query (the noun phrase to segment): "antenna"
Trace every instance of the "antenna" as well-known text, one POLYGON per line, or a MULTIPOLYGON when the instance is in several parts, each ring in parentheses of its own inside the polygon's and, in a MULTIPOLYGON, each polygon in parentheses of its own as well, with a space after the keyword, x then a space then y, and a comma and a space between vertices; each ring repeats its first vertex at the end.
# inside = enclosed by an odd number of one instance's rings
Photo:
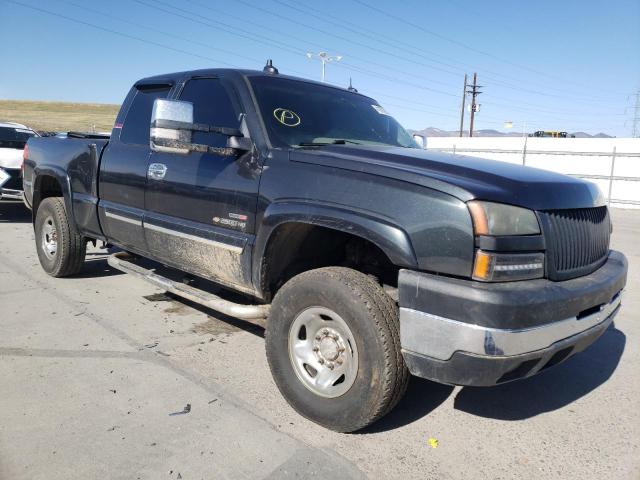
POLYGON ((273 64, 272 59, 268 59, 264 68, 263 67, 263 71, 264 73, 273 74, 278 74, 279 72, 277 68, 273 66, 273 64))
POLYGON ((349 85, 347 90, 351 92, 357 93, 358 91, 357 89, 352 86, 352 81, 351 76, 349 80, 349 85))

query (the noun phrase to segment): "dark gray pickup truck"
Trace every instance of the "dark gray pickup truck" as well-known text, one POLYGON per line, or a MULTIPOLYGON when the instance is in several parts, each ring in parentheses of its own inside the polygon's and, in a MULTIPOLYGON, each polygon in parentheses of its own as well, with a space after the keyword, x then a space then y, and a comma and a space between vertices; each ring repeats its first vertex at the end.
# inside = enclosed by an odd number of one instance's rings
POLYGON ((626 257, 608 248, 612 226, 604 197, 593 183, 545 171, 500 162, 424 150, 374 99, 351 90, 282 75, 270 64, 262 71, 219 69, 175 73, 139 80, 125 99, 110 137, 69 133, 68 138, 30 138, 24 168, 25 199, 33 209, 37 251, 44 271, 54 276, 73 275, 81 270, 87 242, 99 240, 123 249, 110 257, 109 264, 169 291, 233 316, 266 325, 266 356, 275 381, 287 401, 304 416, 335 431, 360 430, 389 412, 404 394, 410 374, 448 384, 489 386, 531 376, 586 348, 602 334, 618 312, 627 271, 626 257), (149 260, 193 276, 186 283, 147 264, 149 260), (232 291, 234 299, 204 287, 208 281, 232 291))

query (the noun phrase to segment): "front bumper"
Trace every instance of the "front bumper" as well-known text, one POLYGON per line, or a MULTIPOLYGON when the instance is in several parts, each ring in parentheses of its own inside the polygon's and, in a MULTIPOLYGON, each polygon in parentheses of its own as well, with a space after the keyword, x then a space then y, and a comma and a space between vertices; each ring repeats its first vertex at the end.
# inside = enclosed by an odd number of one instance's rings
POLYGON ((590 275, 561 282, 552 282, 544 279, 509 283, 483 283, 443 277, 406 270, 401 270, 399 282, 400 324, 403 355, 412 374, 447 384, 487 386, 530 376, 548 367, 561 362, 592 344, 607 328, 620 308, 621 292, 626 282, 627 262, 621 253, 612 251, 606 263, 590 275))
POLYGON ((23 201, 23 192, 20 190, 16 190, 10 189, 0 188, 0 200, 16 200, 23 201))
POLYGON ((20 169, 12 169, 0 168, 0 200, 23 200, 22 183, 20 175, 20 169))

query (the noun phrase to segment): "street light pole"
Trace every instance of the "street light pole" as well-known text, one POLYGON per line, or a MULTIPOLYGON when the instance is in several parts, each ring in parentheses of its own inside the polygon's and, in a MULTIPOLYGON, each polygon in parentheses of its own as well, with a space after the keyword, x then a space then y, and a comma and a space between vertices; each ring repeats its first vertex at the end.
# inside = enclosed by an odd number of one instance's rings
POLYGON ((339 61, 342 59, 342 55, 331 56, 324 52, 320 52, 316 54, 311 52, 306 53, 307 58, 311 59, 316 56, 321 62, 321 81, 325 83, 325 76, 326 64, 335 61, 339 61))

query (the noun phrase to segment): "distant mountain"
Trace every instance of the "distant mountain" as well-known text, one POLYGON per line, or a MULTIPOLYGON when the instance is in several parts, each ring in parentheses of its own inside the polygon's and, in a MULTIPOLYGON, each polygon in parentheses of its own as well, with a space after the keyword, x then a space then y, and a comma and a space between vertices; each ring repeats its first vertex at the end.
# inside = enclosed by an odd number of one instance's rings
MULTIPOLYGON (((427 138, 432 137, 454 137, 459 135, 459 131, 449 131, 440 129, 433 127, 429 127, 417 131, 411 130, 410 132, 426 136, 427 138)), ((513 131, 509 132, 502 132, 491 129, 474 130, 474 137, 522 137, 522 132, 513 131)), ((576 132, 569 134, 578 138, 613 138, 613 137, 603 132, 593 135, 583 132, 576 132)), ((468 137, 468 129, 462 133, 464 137, 468 137)))
POLYGON ((576 132, 571 134, 578 138, 613 138, 613 137, 607 134, 601 132, 594 135, 591 135, 587 133, 583 132, 576 132))

